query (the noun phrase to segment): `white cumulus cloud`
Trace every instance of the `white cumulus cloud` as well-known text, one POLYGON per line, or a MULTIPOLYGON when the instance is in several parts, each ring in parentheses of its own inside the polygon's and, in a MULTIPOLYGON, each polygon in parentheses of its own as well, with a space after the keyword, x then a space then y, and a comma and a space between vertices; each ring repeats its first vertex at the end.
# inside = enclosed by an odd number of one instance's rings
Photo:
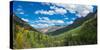
POLYGON ((38 18, 42 18, 33 22, 32 26, 37 28, 38 27, 44 27, 53 26, 57 24, 64 24, 64 21, 62 20, 52 20, 54 19, 51 20, 47 17, 40 17, 38 18))
POLYGON ((47 24, 42 24, 38 23, 40 24, 31 24, 31 26, 38 28, 42 28, 50 26, 47 24))
POLYGON ((68 18, 63 18, 66 19, 70 19, 68 18))
POLYGON ((23 12, 19 12, 19 14, 26 14, 23 12))
POLYGON ((71 13, 76 13, 76 15, 80 17, 84 17, 88 14, 93 12, 93 6, 89 5, 79 5, 73 4, 75 5, 67 4, 54 4, 54 5, 65 8, 67 10, 71 13))
MULTIPOLYGON (((62 9, 60 8, 60 10, 64 10, 64 11, 62 11, 64 15, 64 12, 66 12, 65 9, 66 10, 70 12, 71 13, 75 13, 77 15, 75 16, 82 17, 88 16, 86 15, 93 12, 93 6, 89 5, 84 5, 72 4, 68 4, 56 3, 48 3, 49 6, 50 4, 54 6, 50 6, 51 9, 57 9, 59 7, 62 7, 62 9)), ((59 12, 60 12, 60 11, 59 10, 59 12)))
POLYGON ((24 21, 29 22, 29 20, 24 18, 20 18, 24 21))
POLYGON ((74 21, 70 21, 68 22, 66 23, 68 24, 73 24, 74 21))
POLYGON ((22 11, 22 9, 20 8, 15 9, 18 11, 22 11))
POLYGON ((35 11, 35 14, 43 14, 50 15, 59 14, 63 15, 67 13, 66 9, 63 8, 59 8, 54 6, 50 6, 50 9, 52 10, 39 10, 35 11))
POLYGON ((68 12, 64 9, 62 8, 56 8, 55 10, 54 8, 55 13, 64 15, 65 14, 68 12))
POLYGON ((72 18, 72 20, 75 20, 77 18, 72 18))
POLYGON ((34 14, 41 14, 52 15, 56 13, 52 10, 47 10, 49 11, 45 10, 38 10, 34 12, 36 13, 34 14))
POLYGON ((42 17, 42 19, 47 20, 51 20, 47 17, 42 17))

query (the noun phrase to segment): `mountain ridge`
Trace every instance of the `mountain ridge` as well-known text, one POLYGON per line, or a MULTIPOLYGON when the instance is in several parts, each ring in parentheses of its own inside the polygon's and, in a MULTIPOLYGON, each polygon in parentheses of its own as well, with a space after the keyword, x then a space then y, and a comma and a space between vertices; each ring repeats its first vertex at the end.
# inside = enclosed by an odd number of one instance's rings
POLYGON ((87 20, 91 19, 92 18, 96 16, 94 15, 98 12, 97 11, 93 13, 89 13, 86 17, 76 19, 73 24, 67 26, 63 28, 56 30, 52 32, 51 32, 45 34, 52 35, 57 35, 64 32, 64 31, 68 31, 77 27, 81 25, 87 20))

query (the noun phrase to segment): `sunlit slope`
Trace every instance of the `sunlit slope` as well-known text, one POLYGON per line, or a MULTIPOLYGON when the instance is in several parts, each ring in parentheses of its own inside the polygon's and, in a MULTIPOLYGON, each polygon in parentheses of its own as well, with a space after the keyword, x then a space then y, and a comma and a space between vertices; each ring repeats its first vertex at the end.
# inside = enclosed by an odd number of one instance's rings
POLYGON ((87 44, 96 44, 97 42, 97 21, 96 17, 95 17, 91 19, 86 21, 87 22, 85 22, 80 26, 76 28, 69 31, 68 31, 56 36, 55 38, 62 38, 64 41, 64 45, 79 45, 84 44, 82 45, 87 44))
POLYGON ((97 12, 93 12, 95 13, 90 13, 85 17, 77 18, 74 22, 74 23, 69 25, 65 27, 52 32, 46 33, 49 35, 58 35, 65 32, 66 31, 67 31, 77 28, 79 26, 80 26, 86 21, 92 18, 94 18, 97 12))

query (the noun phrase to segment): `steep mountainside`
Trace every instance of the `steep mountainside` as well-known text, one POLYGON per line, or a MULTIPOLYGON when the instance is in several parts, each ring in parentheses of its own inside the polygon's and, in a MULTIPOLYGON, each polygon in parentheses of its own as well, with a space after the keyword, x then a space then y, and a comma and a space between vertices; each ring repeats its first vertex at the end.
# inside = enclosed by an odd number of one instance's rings
POLYGON ((65 27, 52 32, 46 33, 49 35, 57 35, 62 33, 66 31, 68 31, 77 27, 81 25, 86 21, 94 17, 95 17, 96 13, 96 12, 88 14, 86 17, 76 19, 73 24, 69 25, 65 27))
POLYGON ((59 35, 54 36, 54 38, 60 38, 64 40, 63 44, 64 42, 64 45, 78 45, 76 44, 80 45, 93 44, 97 44, 97 18, 95 17, 93 18, 92 18, 86 21, 80 26, 76 28, 69 31, 64 31, 66 32, 62 33, 59 35))
POLYGON ((16 25, 21 25, 19 26, 26 28, 24 29, 33 30, 38 31, 32 27, 26 22, 24 21, 20 18, 15 15, 13 15, 13 24, 14 28, 16 25))

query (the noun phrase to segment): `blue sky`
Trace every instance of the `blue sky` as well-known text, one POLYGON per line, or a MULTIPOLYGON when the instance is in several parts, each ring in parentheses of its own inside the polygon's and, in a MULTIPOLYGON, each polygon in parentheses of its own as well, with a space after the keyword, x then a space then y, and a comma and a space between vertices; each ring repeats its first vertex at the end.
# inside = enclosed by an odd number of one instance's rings
POLYGON ((66 25, 66 26, 72 24, 73 23, 75 19, 83 17, 86 17, 87 14, 95 12, 96 8, 96 6, 92 5, 77 5, 73 4, 75 5, 71 4, 67 4, 57 3, 52 3, 38 2, 23 2, 19 1, 21 2, 17 1, 14 1, 13 4, 13 12, 19 17, 23 20, 29 23, 32 27, 39 28, 43 28, 56 25, 63 25, 61 26, 66 25))

